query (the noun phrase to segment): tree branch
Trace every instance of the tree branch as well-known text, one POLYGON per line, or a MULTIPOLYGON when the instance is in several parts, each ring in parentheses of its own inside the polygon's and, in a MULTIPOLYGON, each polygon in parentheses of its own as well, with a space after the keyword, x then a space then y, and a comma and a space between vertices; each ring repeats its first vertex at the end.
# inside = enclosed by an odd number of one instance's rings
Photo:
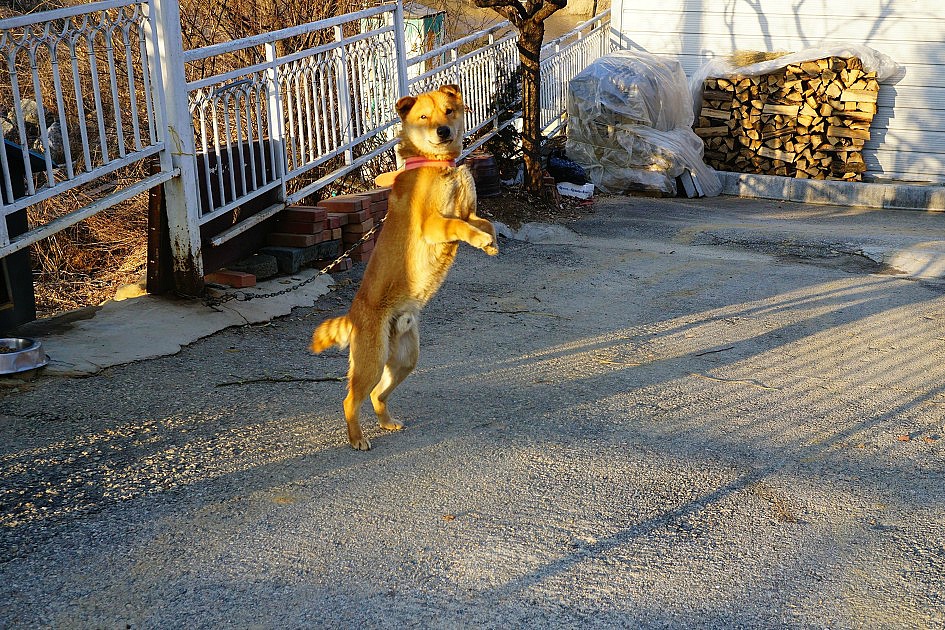
POLYGON ((554 13, 563 8, 567 5, 567 0, 546 0, 538 6, 530 17, 530 19, 536 22, 542 22, 554 13))
POLYGON ((517 14, 518 18, 523 20, 528 18, 528 13, 519 0, 474 0, 475 5, 480 8, 491 8, 515 23, 509 15, 513 11, 517 14), (499 10, 506 9, 506 11, 499 10))

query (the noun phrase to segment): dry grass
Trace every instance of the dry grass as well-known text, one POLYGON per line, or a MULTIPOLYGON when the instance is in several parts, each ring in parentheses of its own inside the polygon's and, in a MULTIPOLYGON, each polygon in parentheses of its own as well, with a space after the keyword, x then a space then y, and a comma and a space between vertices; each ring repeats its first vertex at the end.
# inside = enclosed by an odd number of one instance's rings
MULTIPOLYGON (((42 241, 31 249, 37 316, 42 317, 91 305, 97 305, 110 298, 121 285, 136 282, 144 277, 147 265, 147 195, 141 195, 83 221, 42 241)), ((31 224, 44 223, 60 214, 58 207, 66 199, 58 199, 55 205, 39 204, 30 209, 31 224)), ((82 193, 73 192, 65 196, 77 207, 86 202, 82 193)))

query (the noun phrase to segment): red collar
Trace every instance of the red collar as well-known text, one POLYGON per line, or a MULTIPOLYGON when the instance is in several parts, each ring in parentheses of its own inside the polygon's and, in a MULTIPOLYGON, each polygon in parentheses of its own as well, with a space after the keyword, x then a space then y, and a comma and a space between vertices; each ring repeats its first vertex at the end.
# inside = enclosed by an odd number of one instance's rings
POLYGON ((447 167, 454 168, 456 167, 456 163, 455 159, 443 160, 430 159, 423 157, 409 157, 405 159, 404 170, 408 170, 416 168, 428 166, 435 167, 447 167))

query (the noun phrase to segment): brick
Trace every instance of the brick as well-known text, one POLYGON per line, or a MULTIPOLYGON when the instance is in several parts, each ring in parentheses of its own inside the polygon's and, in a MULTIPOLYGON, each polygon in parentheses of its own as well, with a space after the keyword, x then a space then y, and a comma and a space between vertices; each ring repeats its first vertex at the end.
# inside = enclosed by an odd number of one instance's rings
POLYGON ((279 219, 287 221, 314 222, 325 221, 327 212, 324 208, 309 206, 290 206, 278 214, 279 219))
POLYGON ((309 234, 292 234, 275 232, 277 233, 270 233, 267 237, 267 244, 275 246, 301 247, 305 247, 313 245, 317 243, 317 236, 309 234))
POLYGON ((373 228, 374 224, 373 218, 369 217, 363 221, 358 223, 350 223, 343 228, 342 229, 343 233, 356 233, 361 234, 369 231, 373 228))
POLYGON ((365 196, 351 195, 345 195, 341 196, 331 197, 319 201, 318 206, 324 208, 329 212, 350 213, 368 209, 371 202, 370 198, 365 196))
POLYGON ((356 253, 352 254, 352 259, 356 261, 367 263, 369 260, 373 252, 371 251, 361 253, 356 253))
POLYGON ((362 196, 366 196, 370 199, 372 204, 376 203, 380 201, 385 201, 388 199, 391 188, 387 187, 388 188, 376 188, 362 193, 362 196))
POLYGON ((353 212, 345 213, 347 217, 345 225, 362 222, 373 218, 369 209, 364 209, 353 212))
POLYGON ((330 232, 330 239, 336 240, 337 239, 341 239, 342 235, 342 231, 343 231, 341 227, 333 228, 330 232))
POLYGON ((364 252, 373 251, 375 242, 372 240, 368 240, 363 243, 357 247, 354 251, 364 253, 364 252))
POLYGON ((370 207, 372 215, 378 212, 386 214, 388 206, 386 198, 384 200, 373 202, 370 207))
POLYGON ((359 233, 345 232, 342 235, 342 242, 345 246, 349 246, 360 241, 364 234, 359 233))
POLYGON ((225 285, 236 288, 245 288, 254 286, 256 283, 256 277, 252 274, 239 271, 228 270, 224 269, 205 275, 206 282, 225 285))
POLYGON ((349 213, 339 213, 329 212, 327 216, 329 221, 333 223, 334 221, 338 221, 338 227, 342 227, 348 224, 349 217, 349 213))
POLYGON ((321 232, 325 229, 326 221, 310 222, 280 220, 276 226, 277 232, 295 234, 317 234, 321 232))

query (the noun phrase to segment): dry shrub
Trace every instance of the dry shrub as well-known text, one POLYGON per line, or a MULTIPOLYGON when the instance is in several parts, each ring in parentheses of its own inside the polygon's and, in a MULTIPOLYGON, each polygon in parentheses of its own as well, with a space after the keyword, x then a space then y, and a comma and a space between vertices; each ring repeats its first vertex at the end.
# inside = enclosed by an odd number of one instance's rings
MULTIPOLYGON (((30 246, 37 314, 41 317, 72 309, 98 304, 113 295, 118 286, 138 280, 147 267, 147 195, 141 195, 30 246)), ((63 46, 57 49, 64 118, 58 116, 53 88, 52 53, 49 48, 40 47, 36 55, 42 96, 46 109, 46 126, 54 120, 68 130, 72 145, 72 156, 52 153, 54 161, 71 161, 75 174, 104 163, 96 116, 88 43, 76 45, 91 164, 86 165, 79 139, 78 108, 67 49, 63 46)), ((29 227, 39 227, 97 200, 121 186, 130 185, 146 176, 146 164, 139 163, 27 208, 29 227)), ((118 72, 118 107, 114 107, 107 81, 106 35, 95 37, 98 74, 102 87, 101 104, 105 120, 115 108, 122 113, 124 126, 123 137, 119 136, 115 127, 106 123, 104 138, 108 153, 114 158, 122 145, 127 150, 133 150, 129 119, 131 109, 131 90, 141 86, 140 53, 135 40, 130 43, 135 80, 130 85, 124 73, 118 72)), ((21 76, 19 83, 21 98, 36 99, 35 87, 30 80, 27 55, 20 53, 15 60, 21 76)), ((0 108, 6 113, 12 106, 10 72, 5 68, 0 74, 0 108)), ((144 95, 138 91, 137 98, 142 144, 150 144, 148 122, 143 111, 144 95)), ((26 12, 48 10, 76 2, 17 3, 26 12)), ((124 50, 117 41, 113 51, 116 69, 125 69, 124 50)), ((27 125, 27 144, 37 150, 39 127, 27 125)), ((38 188, 46 183, 44 172, 34 173, 34 183, 38 188)), ((4 16, 18 13, 15 6, 0 12, 4 16)), ((20 143, 18 131, 10 139, 20 143)), ((63 177, 63 169, 58 169, 55 176, 63 177)))
MULTIPOLYGON (((147 265, 147 195, 143 194, 95 215, 44 240, 31 248, 37 316, 42 317, 65 311, 99 304, 112 297, 119 286, 144 279, 147 265)), ((68 204, 75 208, 89 203, 89 197, 78 191, 72 191, 52 201, 35 205, 29 209, 31 224, 45 223, 62 214, 60 206, 68 204)))

